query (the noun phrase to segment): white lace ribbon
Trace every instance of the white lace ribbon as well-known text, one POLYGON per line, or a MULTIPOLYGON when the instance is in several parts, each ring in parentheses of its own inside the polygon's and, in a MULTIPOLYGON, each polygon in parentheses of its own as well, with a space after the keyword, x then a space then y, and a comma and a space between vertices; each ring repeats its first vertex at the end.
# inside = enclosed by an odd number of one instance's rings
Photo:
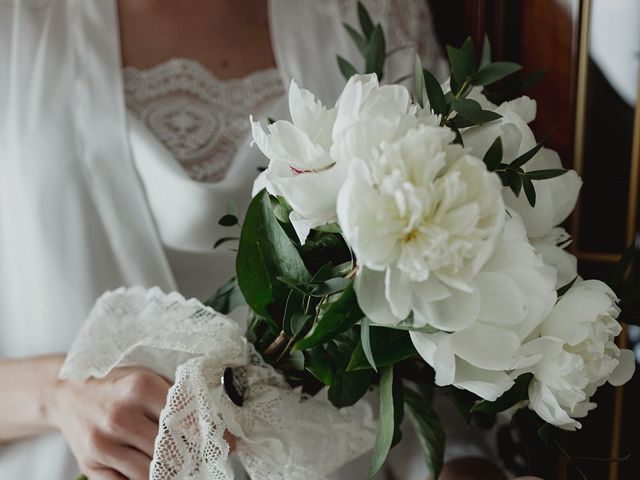
POLYGON ((116 367, 135 366, 146 367, 174 381, 161 416, 150 476, 152 480, 186 479, 233 480, 233 471, 229 461, 229 447, 223 436, 226 429, 237 437, 237 454, 252 480, 319 480, 372 447, 375 433, 370 406, 363 402, 349 408, 336 409, 321 394, 310 398, 289 387, 281 374, 263 361, 243 335, 237 324, 194 299, 186 300, 177 293, 164 294, 160 289, 131 288, 108 292, 97 301, 84 327, 76 339, 61 370, 60 377, 82 381, 91 377, 102 378, 116 367), (221 383, 226 367, 233 367, 247 387, 242 406, 238 406, 230 399, 221 383))

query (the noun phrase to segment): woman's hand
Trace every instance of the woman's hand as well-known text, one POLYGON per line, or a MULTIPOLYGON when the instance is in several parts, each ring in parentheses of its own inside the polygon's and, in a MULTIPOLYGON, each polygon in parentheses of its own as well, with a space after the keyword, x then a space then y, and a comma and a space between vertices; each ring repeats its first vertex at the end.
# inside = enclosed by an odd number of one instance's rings
POLYGON ((152 457, 160 412, 165 403, 170 384, 163 378, 148 370, 137 368, 114 369, 105 379, 92 379, 85 382, 59 381, 53 389, 49 411, 51 423, 62 432, 70 446, 84 474, 92 480, 114 480, 118 479, 143 480, 148 479, 150 462, 152 457))

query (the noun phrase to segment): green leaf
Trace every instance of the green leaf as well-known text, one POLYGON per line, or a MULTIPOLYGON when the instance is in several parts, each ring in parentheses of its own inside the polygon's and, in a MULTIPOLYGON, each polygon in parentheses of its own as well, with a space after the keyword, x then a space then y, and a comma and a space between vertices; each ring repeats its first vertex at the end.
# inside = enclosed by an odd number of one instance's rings
POLYGON ((311 291, 311 295, 321 297, 334 294, 345 290, 353 280, 342 277, 337 278, 332 278, 320 283, 311 291))
POLYGON ((365 55, 367 44, 367 39, 364 37, 351 26, 345 23, 342 24, 346 30, 356 46, 361 54, 365 55))
POLYGON ((558 177, 568 172, 570 170, 560 169, 544 169, 540 170, 530 171, 526 173, 527 177, 532 180, 544 180, 558 177))
POLYGON ((530 150, 518 157, 512 162, 508 165, 512 168, 515 169, 523 166, 537 154, 543 147, 545 143, 549 137, 549 135, 547 135, 534 147, 530 150))
POLYGON ((291 353, 288 359, 288 361, 291 365, 296 371, 303 371, 305 368, 305 357, 302 351, 297 351, 291 353))
POLYGON ((222 226, 229 227, 233 226, 238 225, 238 220, 237 216, 230 214, 226 214, 219 220, 218 224, 222 226))
POLYGON ((447 121, 447 124, 450 128, 459 130, 465 128, 471 127, 476 125, 476 123, 466 119, 460 115, 456 115, 455 117, 451 118, 447 121))
POLYGON ((80 474, 75 480, 88 480, 88 479, 84 474, 80 474))
POLYGON ((218 289, 211 298, 208 299, 204 304, 212 308, 218 312, 225 315, 230 313, 238 307, 247 304, 238 286, 237 279, 234 277, 218 289))
POLYGON ((394 418, 394 433, 391 448, 398 444, 402 439, 402 433, 401 428, 404 417, 404 385, 401 376, 394 374, 393 385, 394 418))
POLYGON ((389 366, 381 369, 379 388, 379 400, 380 408, 378 426, 373 452, 372 462, 368 474, 370 480, 380 469, 384 463, 389 452, 392 444, 394 433, 394 410, 393 387, 393 367, 389 366))
POLYGON ((475 124, 481 124, 501 118, 501 115, 488 110, 483 110, 481 106, 477 101, 470 99, 454 99, 453 103, 453 107, 458 114, 475 124))
POLYGON ((535 71, 521 82, 520 87, 521 91, 525 91, 530 89, 534 87, 540 83, 545 76, 547 72, 547 68, 542 68, 535 71))
POLYGON ((328 233, 337 233, 337 234, 341 233, 341 229, 338 223, 332 223, 331 224, 323 225, 318 227, 314 227, 314 230, 321 232, 328 233))
POLYGON ((506 173, 508 181, 508 185, 511 189, 516 197, 519 196, 520 192, 522 188, 522 176, 518 172, 514 170, 508 169, 506 173))
POLYGON ((422 63, 419 55, 416 53, 415 57, 414 74, 414 85, 415 101, 422 107, 424 107, 424 102, 423 93, 425 82, 422 63))
POLYGON ((357 69, 349 62, 345 59, 339 55, 336 55, 338 66, 346 81, 347 80, 358 73, 357 69))
MULTIPOLYGON (((370 327, 370 342, 371 356, 377 367, 389 366, 417 355, 415 348, 407 331, 382 327, 370 327)), ((346 370, 353 371, 371 368, 371 364, 364 351, 362 342, 360 342, 353 352, 353 353, 346 370)))
POLYGON ((359 20, 362 31, 367 39, 371 36, 374 28, 372 20, 366 8, 359 0, 357 6, 358 16, 359 20))
POLYGON ((522 180, 523 185, 523 189, 527 199, 531 207, 535 207, 536 203, 536 193, 535 188, 531 180, 525 175, 522 180))
POLYGON ((489 39, 487 35, 485 34, 483 42, 483 46, 480 63, 479 68, 481 69, 487 65, 491 63, 491 47, 489 39))
POLYGON ((488 171, 493 171, 497 169, 502 162, 503 154, 502 142, 500 137, 497 137, 485 154, 482 161, 486 164, 488 171))
POLYGON ((567 293, 568 290, 575 284, 579 277, 580 276, 576 276, 573 280, 568 283, 557 290, 557 296, 560 297, 567 293))
POLYGON ((384 74, 384 64, 386 56, 386 47, 384 33, 380 24, 378 24, 374 29, 367 46, 365 57, 366 73, 376 73, 379 81, 382 81, 384 74))
POLYGON ((300 313, 296 313, 291 317, 290 324, 290 330, 294 336, 299 334, 303 329, 307 323, 312 317, 311 315, 300 313))
POLYGON ((283 283, 291 289, 296 291, 304 295, 309 295, 308 286, 307 282, 301 282, 293 278, 285 276, 277 276, 276 280, 283 283))
POLYGON ((289 294, 288 286, 277 279, 280 277, 287 277, 303 282, 309 282, 310 276, 296 248, 274 215, 271 199, 264 189, 253 198, 246 214, 246 218, 242 229, 236 261, 236 270, 239 288, 251 309, 263 317, 273 318, 274 311, 279 315, 278 306, 283 307, 289 294))
POLYGON ((473 41, 471 37, 467 37, 464 42, 460 49, 467 57, 471 63, 473 71, 477 70, 476 69, 476 56, 475 47, 473 41))
POLYGON ((484 86, 492 84, 520 70, 522 67, 517 64, 509 62, 495 62, 485 66, 471 76, 471 84, 478 86, 484 86))
POLYGON ((310 372, 313 376, 325 385, 331 385, 333 382, 333 372, 331 366, 330 356, 325 348, 320 346, 303 351, 305 358, 305 369, 310 372))
POLYGON ((362 348, 366 358, 373 370, 377 372, 377 367, 371 350, 370 339, 370 320, 366 317, 361 320, 361 342, 362 348))
POLYGON ((352 406, 366 394, 371 384, 373 377, 373 373, 370 369, 369 371, 349 372, 341 371, 334 375, 333 381, 328 391, 328 398, 335 407, 340 408, 352 406))
POLYGON ((318 345, 350 328, 365 316, 358 306, 356 295, 351 282, 340 295, 337 300, 332 303, 314 325, 308 334, 294 345, 293 349, 302 350, 318 345))
POLYGON ((274 209, 274 213, 279 222, 283 223, 284 224, 290 223, 289 215, 290 215, 291 210, 289 209, 285 206, 279 203, 275 205, 274 209))
POLYGON ((442 89, 438 81, 433 74, 427 70, 423 70, 423 74, 424 82, 429 100, 430 105, 435 114, 442 115, 446 114, 448 110, 448 106, 442 89))
POLYGON ((443 467, 446 436, 444 430, 438 417, 432 407, 430 402, 414 391, 410 389, 405 389, 405 406, 407 415, 414 426, 416 432, 421 446, 425 455, 428 468, 431 473, 432 478, 437 479, 443 467))
POLYGON ((474 73, 475 67, 475 61, 468 48, 460 49, 451 46, 447 46, 447 51, 452 70, 452 77, 457 84, 455 89, 452 83, 452 90, 455 94, 466 80, 469 77, 474 73))
POLYGON ((528 398, 528 386, 532 376, 532 375, 528 373, 519 376, 515 381, 514 385, 506 392, 500 396, 497 400, 491 402, 484 400, 477 403, 471 408, 471 413, 479 412, 488 413, 498 413, 506 410, 514 406, 519 402, 528 398))
POLYGON ((239 240, 239 237, 222 237, 216 241, 213 248, 216 249, 223 244, 228 242, 230 241, 239 240))

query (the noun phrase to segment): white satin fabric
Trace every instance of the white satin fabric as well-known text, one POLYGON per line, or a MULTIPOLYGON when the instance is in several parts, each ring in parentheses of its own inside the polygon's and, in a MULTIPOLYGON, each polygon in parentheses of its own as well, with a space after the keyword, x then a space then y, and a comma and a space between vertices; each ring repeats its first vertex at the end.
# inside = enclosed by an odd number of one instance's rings
MULTIPOLYGON (((226 180, 215 185, 192 182, 166 149, 125 111, 116 4, 114 0, 0 0, 0 357, 19 357, 67 351, 93 304, 104 291, 123 286, 159 287, 165 291, 178 290, 184 295, 204 298, 233 274, 233 254, 224 247, 214 253, 211 246, 220 237, 229 235, 229 230, 216 225, 231 198, 244 209, 257 168, 266 163, 257 149, 250 148, 249 140, 241 147, 226 180)), ((331 104, 344 83, 335 65, 335 53, 354 59, 360 58, 343 30, 340 0, 270 0, 270 17, 273 47, 285 86, 293 78, 331 104)), ((0 479, 19 478, 68 480, 79 471, 60 434, 54 433, 0 447, 0 479)), ((389 80, 412 71, 413 52, 409 49, 394 54, 388 65, 389 80)), ((278 119, 287 116, 284 99, 272 106, 267 115, 278 119)), ((366 469, 366 460, 353 470, 336 478, 362 478, 366 469)), ((425 469, 419 468, 411 474, 422 480, 425 469)), ((392 0, 368 0, 372 4, 383 4, 392 0)), ((354 8, 348 21, 355 22, 354 8)), ((397 462, 406 468, 406 458, 397 462)), ((402 479, 413 478, 403 472, 402 479)))

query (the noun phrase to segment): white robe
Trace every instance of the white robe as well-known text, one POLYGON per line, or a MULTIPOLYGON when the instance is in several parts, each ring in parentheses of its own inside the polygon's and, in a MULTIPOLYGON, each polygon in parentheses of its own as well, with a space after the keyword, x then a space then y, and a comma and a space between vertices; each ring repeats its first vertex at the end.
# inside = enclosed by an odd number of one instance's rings
MULTIPOLYGON (((231 198, 244 209, 257 168, 267 162, 248 141, 239 150, 226 180, 216 185, 193 182, 163 146, 142 125, 128 115, 125 108, 116 5, 115 0, 0 0, 0 358, 16 358, 67 350, 96 298, 106 290, 122 286, 158 286, 166 291, 179 288, 183 294, 204 298, 234 273, 232 253, 211 251, 215 240, 229 233, 216 224, 231 198)), ((344 83, 335 65, 335 53, 354 59, 360 58, 342 28, 338 0, 270 0, 270 19, 274 53, 286 87, 292 78, 328 102, 333 102, 344 83)), ((0 479, 68 480, 78 473, 78 468, 60 433, 51 433, 0 447, 0 479)), ((395 53, 388 66, 390 77, 412 71, 413 51, 395 53)), ((268 115, 279 119, 287 115, 285 98, 275 103, 268 115)), ((343 478, 360 478, 352 472, 343 478)))

